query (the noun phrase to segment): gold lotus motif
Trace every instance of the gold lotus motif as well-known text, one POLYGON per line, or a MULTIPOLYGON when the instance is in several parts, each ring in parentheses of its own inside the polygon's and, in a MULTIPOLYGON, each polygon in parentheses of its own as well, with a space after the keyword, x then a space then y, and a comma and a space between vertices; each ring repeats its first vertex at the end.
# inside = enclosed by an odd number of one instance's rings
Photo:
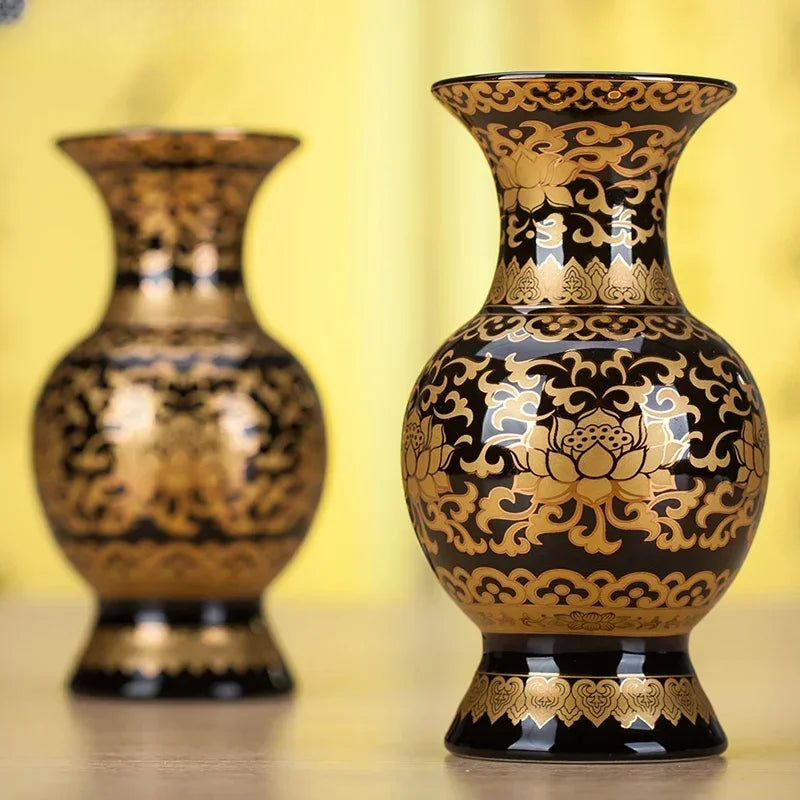
POLYGON ((631 502, 650 498, 652 485, 669 486, 672 479, 667 467, 674 463, 684 450, 687 444, 675 440, 663 421, 645 423, 642 414, 624 418, 600 408, 584 413, 576 422, 562 417, 557 418, 551 429, 538 425, 533 428, 526 449, 529 474, 526 488, 534 493, 539 503, 561 503, 572 497, 589 506, 598 506, 614 496, 631 502))
POLYGON ((403 462, 404 477, 409 497, 412 501, 425 500, 429 502, 436 501, 441 493, 449 490, 449 481, 442 469, 452 454, 453 447, 445 443, 443 425, 435 422, 431 416, 421 417, 418 412, 412 410, 407 419, 403 434, 403 462))
POLYGON ((759 415, 754 415, 753 420, 745 420, 741 438, 734 443, 735 451, 742 465, 737 476, 737 482, 746 483, 746 493, 750 494, 757 491, 765 477, 767 469, 767 437, 766 428, 759 415))
POLYGON ((566 185, 574 179, 579 169, 579 165, 557 154, 532 151, 520 146, 510 155, 502 157, 497 164, 496 169, 497 179, 503 189, 502 200, 504 209, 510 209, 518 205, 529 212, 536 210, 547 201, 554 206, 573 206, 572 196, 566 185))

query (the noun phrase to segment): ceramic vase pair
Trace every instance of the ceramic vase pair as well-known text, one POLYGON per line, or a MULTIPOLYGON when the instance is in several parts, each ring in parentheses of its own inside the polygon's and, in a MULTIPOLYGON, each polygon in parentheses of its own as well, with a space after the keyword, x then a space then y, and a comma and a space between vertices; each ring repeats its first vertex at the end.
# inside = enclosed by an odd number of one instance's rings
MULTIPOLYGON (((502 216, 499 260, 486 302, 431 358, 413 389, 403 428, 402 461, 407 503, 422 549, 443 587, 483 632, 484 656, 445 740, 456 753, 486 757, 578 760, 683 758, 715 754, 726 740, 688 659, 687 636, 736 576, 755 532, 766 489, 767 435, 762 402, 747 367, 727 344, 685 310, 672 277, 665 240, 667 194, 677 159, 698 125, 732 96, 735 88, 723 81, 685 77, 529 73, 454 79, 435 84, 434 95, 467 126, 490 161, 502 216)), ((292 139, 248 134, 143 132, 66 140, 61 146, 95 178, 111 211, 117 242, 117 279, 109 310, 99 329, 60 364, 47 384, 36 412, 36 465, 43 502, 62 549, 100 595, 99 620, 72 683, 76 691, 133 696, 192 695, 231 696, 285 691, 291 681, 258 610, 261 590, 292 556, 308 526, 319 496, 324 466, 324 435, 317 396, 300 364, 257 326, 241 286, 241 237, 247 207, 262 178, 297 143, 292 139)))

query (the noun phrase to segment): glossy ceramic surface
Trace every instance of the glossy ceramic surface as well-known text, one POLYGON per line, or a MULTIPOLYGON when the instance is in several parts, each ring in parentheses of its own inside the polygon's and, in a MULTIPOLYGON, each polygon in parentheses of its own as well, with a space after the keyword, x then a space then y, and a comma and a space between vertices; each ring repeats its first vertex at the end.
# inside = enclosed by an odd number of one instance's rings
POLYGON ((241 244, 248 206, 264 177, 298 142, 292 138, 230 131, 180 132, 146 130, 67 139, 60 146, 85 169, 99 187, 111 213, 117 252, 117 275, 109 308, 99 328, 59 363, 45 384, 35 414, 35 467, 43 505, 62 550, 101 598, 101 613, 72 684, 75 691, 128 696, 232 696, 285 692, 292 684, 258 611, 261 591, 294 555, 309 526, 321 492, 325 455, 322 413, 313 385, 297 359, 257 325, 242 285, 241 244))
POLYGON ((408 507, 421 545, 441 584, 484 633, 484 658, 446 739, 457 753, 489 757, 579 760, 681 758, 717 753, 726 742, 686 654, 686 636, 736 576, 752 540, 764 501, 767 470, 767 434, 763 406, 752 376, 730 345, 686 311, 671 273, 664 233, 669 184, 680 153, 700 124, 735 92, 725 81, 684 77, 529 73, 454 79, 435 84, 434 95, 469 128, 489 161, 497 187, 502 219, 499 261, 485 306, 434 354, 412 390, 403 432, 403 466, 408 507))

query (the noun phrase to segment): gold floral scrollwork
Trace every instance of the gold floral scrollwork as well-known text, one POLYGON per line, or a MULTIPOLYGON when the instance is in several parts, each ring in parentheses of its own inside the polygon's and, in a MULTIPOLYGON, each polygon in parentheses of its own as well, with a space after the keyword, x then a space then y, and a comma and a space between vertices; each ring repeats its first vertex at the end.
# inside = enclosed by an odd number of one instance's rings
POLYGON ((741 438, 734 442, 734 448, 741 464, 737 478, 737 483, 744 484, 746 494, 753 494, 758 490, 765 478, 767 469, 766 457, 767 451, 767 441, 766 428, 760 416, 754 416, 753 420, 746 419, 743 424, 741 438))
POLYGON ((318 499, 324 468, 324 434, 317 399, 301 367, 293 363, 247 367, 229 361, 212 347, 188 347, 188 355, 171 350, 169 341, 115 348, 112 332, 102 329, 84 349, 92 353, 104 347, 115 356, 104 368, 69 359, 58 366, 44 391, 37 412, 34 447, 38 475, 47 512, 64 536, 124 537, 141 519, 150 519, 166 536, 189 540, 209 523, 227 535, 284 534, 308 521, 318 499), (130 365, 115 367, 129 359, 130 365))
POLYGON ((624 728, 630 728, 639 720, 652 729, 662 717, 676 727, 683 718, 696 725, 699 718, 708 724, 713 716, 713 711, 703 690, 694 676, 648 677, 642 675, 593 678, 537 674, 526 676, 489 676, 478 672, 459 708, 458 714, 461 720, 469 716, 475 722, 485 715, 493 725, 504 718, 516 725, 529 718, 540 729, 556 718, 569 727, 583 719, 598 728, 612 718, 624 728))
POLYGON ((742 532, 751 540, 754 533, 756 519, 761 507, 766 486, 768 463, 768 451, 766 423, 758 413, 744 420, 741 429, 732 445, 739 465, 735 481, 722 480, 703 498, 703 502, 697 514, 697 521, 705 529, 698 539, 700 547, 711 550, 726 546, 742 532))
POLYGON ((690 317, 680 314, 634 314, 630 312, 609 311, 602 313, 577 313, 580 309, 553 309, 546 312, 528 315, 520 313, 516 314, 481 313, 456 333, 446 344, 452 344, 458 340, 469 341, 476 339, 486 344, 505 342, 517 345, 527 342, 559 342, 569 338, 579 341, 625 341, 637 336, 647 340, 663 339, 680 342, 694 339, 705 342, 709 337, 709 330, 690 317))
MULTIPOLYGON (((554 127, 541 120, 528 119, 511 124, 491 123, 486 128, 468 125, 485 152, 495 175, 503 216, 504 242, 515 251, 527 241, 534 241, 540 271, 551 261, 557 269, 566 269, 562 247, 567 244, 593 248, 603 260, 596 261, 603 274, 598 298, 599 303, 642 305, 649 299, 646 289, 663 302, 677 303, 677 294, 666 264, 657 267, 658 274, 648 283, 648 269, 633 253, 640 252, 640 246, 655 236, 664 238, 664 176, 673 167, 690 134, 689 128, 658 124, 633 125, 626 121, 614 126, 597 121, 573 121, 554 127), (564 214, 570 215, 570 225, 564 225, 564 214), (541 209, 556 209, 544 217, 541 209), (609 245, 613 256, 608 260, 609 245)), ((591 273, 590 263, 583 267, 591 273)))
MULTIPOLYGON (((513 437, 505 433, 488 438, 482 451, 503 444, 521 468, 510 487, 494 487, 481 502, 476 524, 489 538, 500 521, 507 522, 501 541, 491 538, 490 547, 496 552, 512 555, 528 552, 545 534, 566 533, 570 541, 590 553, 613 554, 622 544, 607 537, 608 525, 618 530, 645 531, 661 546, 671 546, 673 537, 682 535, 656 509, 661 494, 680 499, 688 511, 693 501, 691 492, 678 494, 669 468, 689 449, 688 433, 678 439, 661 413, 648 415, 632 410, 653 396, 672 409, 699 416, 696 408, 682 401, 674 390, 655 387, 640 369, 648 361, 667 378, 684 374, 685 359, 642 359, 636 362, 630 353, 621 350, 599 365, 584 358, 580 353, 569 351, 556 369, 570 376, 570 383, 560 386, 554 378, 522 392, 515 406, 538 407, 543 392, 551 396, 556 409, 547 425, 539 414, 524 421, 526 429, 513 437), (581 375, 594 376, 598 371, 612 382, 601 396, 579 383, 581 375), (625 514, 618 512, 618 502, 625 503, 625 514), (593 524, 587 528, 587 512, 591 514, 593 524), (604 398, 614 398, 608 406, 603 403, 604 398)), ((514 391, 499 383, 487 397, 494 425, 502 430, 508 396, 514 391)), ((483 459, 463 465, 469 471, 486 471, 483 459)), ((528 373, 538 365, 554 368, 544 361, 524 364, 528 373)))
POLYGON ((38 403, 34 433, 34 459, 43 504, 65 554, 102 597, 205 597, 218 591, 224 597, 256 596, 298 549, 320 495, 325 459, 323 420, 316 395, 305 372, 281 347, 251 326, 244 330, 136 329, 103 326, 55 369, 38 403))
POLYGON ((412 518, 419 522, 415 527, 425 548, 433 553, 438 553, 438 543, 429 535, 428 530, 444 534, 446 541, 467 552, 485 552, 486 544, 472 537, 464 523, 474 511, 477 489, 472 484, 462 493, 453 491, 447 474, 444 469, 454 450, 453 446, 445 443, 442 424, 429 416, 422 417, 416 411, 407 417, 403 432, 402 463, 405 483, 407 490, 407 501, 412 518))
MULTIPOLYGON (((436 384, 436 395, 424 400, 439 439, 420 463, 407 446, 405 471, 410 501, 425 549, 434 554, 441 535, 460 552, 473 554, 488 551, 516 557, 543 543, 544 537, 559 533, 591 554, 611 555, 619 550, 627 532, 672 553, 698 546, 709 550, 724 547, 743 531, 750 532, 761 507, 766 473, 766 428, 752 396, 737 388, 732 376, 743 368, 731 359, 708 361, 709 373, 691 367, 681 351, 671 356, 641 355, 615 348, 598 360, 576 350, 566 350, 560 358, 519 359, 515 353, 504 356, 502 376, 495 371, 481 374, 476 383, 486 400, 488 430, 475 457, 459 457, 460 447, 473 445, 469 433, 447 443, 445 419, 472 414, 459 388, 464 378, 450 384, 446 372, 436 384), (700 407, 677 384, 685 381, 720 404, 722 428, 712 443, 692 427, 700 420, 700 407), (410 465, 420 469, 436 464, 423 493, 410 465), (502 472, 510 477, 479 493, 476 481, 502 472), (696 469, 679 487, 674 474, 687 462, 696 469), (717 474, 735 461, 741 462, 732 480, 717 474), (448 412, 439 411, 436 398, 446 398, 448 412), (464 475, 455 485, 450 480, 455 471, 464 475), (691 515, 698 525, 683 523, 691 515), (546 400, 550 410, 540 411, 546 400)), ((668 317, 652 315, 637 323, 642 333, 672 331, 681 338, 685 329, 668 317)), ((628 326, 625 316, 595 315, 589 322, 604 329, 628 326)), ((542 319, 543 330, 557 329, 572 321, 570 315, 542 319)), ((406 430, 419 425, 420 411, 410 408, 406 430)), ((476 376, 479 369, 476 362, 463 368, 476 376)), ((440 360, 434 367, 442 373, 448 363, 440 360)), ((505 333, 514 342, 517 333, 505 333)))
POLYGON ((425 496, 412 472, 418 462, 406 457, 407 495, 417 534, 443 586, 484 633, 660 636, 685 634, 708 612, 735 575, 763 505, 767 471, 767 432, 761 402, 744 365, 712 332, 686 314, 555 311, 535 313, 480 313, 447 342, 426 368, 406 415, 407 442, 422 419, 429 418, 430 449, 440 451, 424 463, 436 465, 435 479, 425 480, 425 496), (589 571, 573 570, 565 545, 581 550, 595 563, 589 571), (647 570, 634 569, 628 556, 644 555, 649 547, 653 552, 647 570), (704 561, 713 569, 699 568, 700 552, 726 549, 723 557, 704 561), (531 562, 549 566, 532 573, 531 562), (490 554, 491 566, 476 554, 490 554))

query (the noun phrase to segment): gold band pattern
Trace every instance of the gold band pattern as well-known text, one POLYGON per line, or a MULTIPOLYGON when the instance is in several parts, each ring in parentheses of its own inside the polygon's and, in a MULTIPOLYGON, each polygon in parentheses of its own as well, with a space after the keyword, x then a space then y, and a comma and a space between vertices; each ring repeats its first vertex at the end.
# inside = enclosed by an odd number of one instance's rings
POLYGON ((587 633, 612 636, 627 635, 680 635, 688 632, 707 613, 735 576, 729 569, 717 574, 710 571, 701 571, 688 576, 676 571, 662 578, 650 572, 633 572, 617 577, 611 571, 599 570, 585 576, 575 570, 553 569, 535 574, 524 568, 516 568, 508 574, 491 567, 478 567, 471 572, 459 566, 451 570, 437 566, 435 572, 441 584, 466 614, 486 633, 587 633))
POLYGON ((559 111, 567 109, 617 111, 629 108, 633 111, 672 111, 708 116, 734 95, 734 89, 730 86, 690 82, 655 81, 573 78, 562 77, 557 79, 488 79, 459 83, 447 83, 434 86, 433 92, 439 100, 460 116, 467 117, 491 112, 534 111, 559 111))
POLYGON ((173 675, 183 672, 198 674, 208 671, 219 675, 228 671, 241 672, 256 669, 281 669, 282 662, 263 623, 254 622, 249 625, 190 627, 175 627, 159 622, 144 622, 135 626, 115 627, 100 625, 94 632, 81 659, 81 668, 129 674, 136 672, 146 676, 154 676, 163 673, 173 675))
POLYGON ((687 634, 708 611, 710 606, 675 611, 666 609, 637 609, 633 611, 608 610, 600 605, 574 611, 564 607, 542 608, 530 605, 514 606, 488 606, 472 604, 460 606, 462 610, 485 634, 571 634, 580 633, 601 636, 636 636, 643 637, 687 634))
POLYGON ((475 723, 485 715, 493 725, 502 718, 518 724, 530 718, 539 729, 556 717, 568 727, 584 718, 597 727, 612 717, 624 728, 630 728, 638 719, 652 729, 662 717, 677 727, 682 718, 695 725, 699 717, 708 724, 713 716, 713 710, 699 682, 694 676, 646 677, 642 675, 568 679, 563 676, 541 673, 524 676, 510 676, 492 675, 478 672, 457 711, 461 719, 470 716, 475 723))
POLYGON ((157 597, 164 599, 194 599, 205 596, 213 585, 216 598, 248 598, 258 596, 265 586, 289 561, 300 545, 300 537, 268 537, 259 541, 243 540, 197 543, 190 540, 169 542, 116 540, 99 543, 79 539, 61 540, 62 550, 68 559, 103 599, 157 597))
POLYGON ((569 304, 584 305, 643 305, 672 306, 678 304, 678 296, 668 269, 654 262, 648 267, 639 259, 631 266, 619 258, 609 266, 594 258, 585 267, 573 258, 563 265, 554 259, 545 259, 542 264, 535 264, 531 259, 520 265, 515 257, 507 264, 501 260, 486 302, 491 305, 529 306, 546 304, 559 305, 569 304))

